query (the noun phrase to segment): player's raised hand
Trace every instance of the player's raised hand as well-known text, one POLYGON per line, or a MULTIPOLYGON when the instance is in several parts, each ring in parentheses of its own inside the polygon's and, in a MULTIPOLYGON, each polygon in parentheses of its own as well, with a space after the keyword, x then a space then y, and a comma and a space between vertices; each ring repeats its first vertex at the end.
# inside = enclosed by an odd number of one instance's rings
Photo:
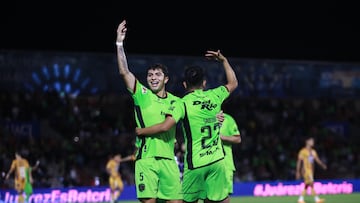
POLYGON ((127 31, 126 24, 126 20, 123 20, 119 25, 117 29, 117 37, 116 42, 118 43, 122 43, 125 38, 126 34, 126 29, 127 31))
POLYGON ((205 57, 209 59, 213 59, 218 61, 222 61, 221 62, 225 60, 226 59, 222 54, 220 51, 221 50, 213 51, 210 50, 206 51, 205 57))

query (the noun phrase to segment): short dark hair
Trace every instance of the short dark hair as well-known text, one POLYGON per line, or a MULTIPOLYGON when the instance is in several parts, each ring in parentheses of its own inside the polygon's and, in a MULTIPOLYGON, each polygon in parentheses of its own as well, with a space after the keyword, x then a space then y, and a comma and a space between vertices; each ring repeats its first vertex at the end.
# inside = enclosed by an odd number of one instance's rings
POLYGON ((202 85, 203 80, 205 80, 205 72, 202 67, 195 65, 191 65, 193 66, 188 66, 185 68, 184 75, 184 82, 187 84, 188 88, 194 87, 198 87, 202 85))
POLYGON ((158 69, 162 70, 162 71, 167 78, 169 75, 167 66, 163 65, 165 64, 155 63, 157 64, 154 64, 148 67, 146 71, 148 73, 149 70, 154 70, 158 69))
POLYGON ((24 155, 21 150, 16 150, 15 153, 16 154, 20 156, 20 157, 24 157, 24 155))

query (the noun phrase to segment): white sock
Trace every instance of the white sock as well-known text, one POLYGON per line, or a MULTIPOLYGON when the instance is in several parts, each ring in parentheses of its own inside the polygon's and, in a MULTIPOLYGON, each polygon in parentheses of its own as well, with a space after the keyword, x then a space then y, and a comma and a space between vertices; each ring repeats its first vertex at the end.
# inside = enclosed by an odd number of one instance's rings
POLYGON ((302 201, 304 200, 304 197, 302 195, 298 197, 300 198, 297 200, 302 201))
POLYGON ((317 197, 316 195, 314 199, 316 200, 314 201, 316 201, 320 200, 319 199, 318 195, 317 197))

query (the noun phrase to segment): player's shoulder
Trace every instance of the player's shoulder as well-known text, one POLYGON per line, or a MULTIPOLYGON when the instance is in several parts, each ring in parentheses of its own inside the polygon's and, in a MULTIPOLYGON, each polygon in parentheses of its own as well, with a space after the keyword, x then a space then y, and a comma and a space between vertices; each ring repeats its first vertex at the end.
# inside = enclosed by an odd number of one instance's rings
POLYGON ((144 95, 151 93, 152 93, 152 91, 144 85, 138 80, 136 80, 134 90, 133 89, 134 93, 133 91, 132 94, 137 95, 141 94, 144 95))
POLYGON ((305 147, 304 147, 299 150, 299 154, 302 153, 306 153, 306 151, 307 151, 305 147))
POLYGON ((226 86, 225 85, 221 85, 219 86, 207 89, 206 92, 210 92, 217 91, 228 93, 229 92, 226 86))
POLYGON ((177 96, 170 92, 166 92, 167 94, 167 98, 170 99, 175 100, 179 100, 182 99, 178 96, 177 96))
POLYGON ((114 161, 111 159, 107 161, 106 165, 111 165, 114 161))
POLYGON ((317 152, 317 150, 315 149, 311 149, 311 152, 314 154, 318 153, 317 152))

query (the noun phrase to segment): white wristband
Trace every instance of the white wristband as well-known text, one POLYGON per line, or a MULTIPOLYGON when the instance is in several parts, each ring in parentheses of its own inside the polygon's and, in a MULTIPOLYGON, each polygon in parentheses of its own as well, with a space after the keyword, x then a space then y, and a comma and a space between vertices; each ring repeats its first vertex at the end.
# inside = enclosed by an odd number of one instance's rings
POLYGON ((120 42, 116 41, 116 46, 123 46, 123 42, 120 42))

